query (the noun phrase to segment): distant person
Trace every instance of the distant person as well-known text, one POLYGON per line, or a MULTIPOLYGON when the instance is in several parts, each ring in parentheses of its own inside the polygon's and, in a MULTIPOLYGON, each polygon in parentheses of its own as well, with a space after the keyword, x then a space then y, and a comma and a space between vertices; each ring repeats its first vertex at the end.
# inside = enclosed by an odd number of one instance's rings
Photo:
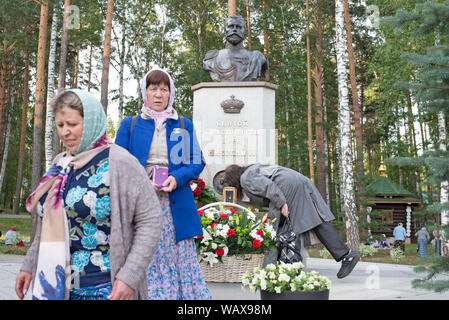
POLYGON ((406 231, 402 223, 398 223, 398 225, 394 228, 393 232, 394 240, 394 246, 395 248, 399 248, 402 250, 401 251, 405 252, 405 245, 406 231))
POLYGON ((5 244, 8 245, 15 245, 17 241, 17 234, 16 229, 15 227, 11 227, 7 232, 5 235, 5 244))
POLYGON ((434 253, 436 255, 442 256, 442 248, 443 230, 436 228, 435 229, 433 232, 434 240, 433 238, 432 242, 435 248, 434 253))
POLYGON ((418 250, 418 256, 422 257, 426 257, 428 256, 427 249, 427 245, 430 238, 430 236, 427 230, 426 231, 426 227, 422 227, 419 231, 415 233, 416 238, 417 236, 418 250))
POLYGON ((359 254, 348 247, 330 222, 335 218, 311 180, 295 170, 276 165, 254 164, 246 167, 235 165, 230 165, 222 172, 216 173, 223 176, 217 179, 223 187, 229 186, 237 188, 237 196, 241 199, 245 197, 253 203, 260 204, 268 203, 270 219, 277 218, 273 225, 277 231, 281 225, 280 220, 289 217, 293 226, 293 232, 297 234, 307 234, 311 229, 337 262, 342 262, 336 277, 342 279, 350 274, 360 258, 359 254))

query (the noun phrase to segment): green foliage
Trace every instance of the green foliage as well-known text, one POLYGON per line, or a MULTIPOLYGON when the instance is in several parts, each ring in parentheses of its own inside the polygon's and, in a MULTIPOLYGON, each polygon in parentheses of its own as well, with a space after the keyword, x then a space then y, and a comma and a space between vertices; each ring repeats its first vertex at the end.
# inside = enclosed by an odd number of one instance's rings
MULTIPOLYGON (((397 10, 395 16, 384 19, 398 30, 413 23, 416 28, 410 37, 417 39, 433 39, 433 44, 429 45, 425 54, 405 53, 400 57, 412 64, 416 71, 416 78, 411 81, 402 81, 397 83, 396 87, 416 92, 415 97, 421 102, 420 106, 424 112, 436 116, 440 113, 448 114, 449 92, 449 48, 448 44, 449 36, 449 1, 429 1, 416 5, 414 10, 410 11, 404 10, 397 10)), ((406 158, 395 159, 393 163, 406 165, 414 167, 425 167, 427 171, 427 185, 437 185, 448 178, 449 154, 445 151, 435 149, 424 152, 422 156, 414 159, 406 158)), ((435 258, 431 266, 414 269, 420 273, 427 272, 427 277, 413 281, 413 286, 441 292, 449 289, 449 281, 442 281, 433 277, 449 271, 449 256, 435 258)), ((448 203, 432 204, 426 208, 426 212, 433 214, 438 213, 443 209, 448 207, 448 203)), ((438 143, 446 144, 446 140, 438 143)), ((439 130, 446 130, 446 127, 439 130)), ((435 148, 440 146, 436 144, 435 148)))
POLYGON ((393 261, 397 263, 403 259, 405 258, 405 253, 399 248, 394 248, 390 250, 390 255, 393 261))

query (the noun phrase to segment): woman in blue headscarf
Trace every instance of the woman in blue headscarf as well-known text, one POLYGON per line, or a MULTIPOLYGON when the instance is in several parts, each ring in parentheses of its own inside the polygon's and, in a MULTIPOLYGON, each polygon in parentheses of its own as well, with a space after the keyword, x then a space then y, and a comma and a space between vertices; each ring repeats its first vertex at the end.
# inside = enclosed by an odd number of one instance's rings
POLYGON ((33 281, 32 298, 54 300, 64 299, 83 300, 112 300, 147 299, 146 286, 141 284, 145 278, 147 266, 156 248, 160 234, 162 218, 161 207, 144 170, 133 156, 121 147, 108 143, 106 132, 106 116, 99 101, 88 92, 72 88, 61 93, 51 101, 58 135, 68 150, 56 156, 49 171, 43 176, 37 188, 29 197, 26 204, 27 210, 39 216, 35 237, 17 277, 15 290, 21 300, 33 281))

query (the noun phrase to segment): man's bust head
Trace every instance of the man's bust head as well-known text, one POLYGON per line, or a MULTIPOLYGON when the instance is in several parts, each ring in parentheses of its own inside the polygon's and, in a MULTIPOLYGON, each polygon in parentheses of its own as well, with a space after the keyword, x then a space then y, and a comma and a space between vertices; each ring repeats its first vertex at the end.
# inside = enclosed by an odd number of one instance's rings
POLYGON ((236 15, 232 15, 226 19, 224 24, 226 41, 230 43, 235 46, 243 42, 247 35, 247 30, 246 25, 244 19, 240 16, 236 15))
POLYGON ((203 62, 203 70, 208 71, 213 81, 255 81, 259 78, 264 78, 266 70, 268 69, 268 62, 265 56, 260 51, 250 51, 243 48, 243 42, 247 36, 247 30, 245 21, 241 16, 233 15, 225 19, 224 25, 225 29, 224 37, 226 41, 226 48, 221 50, 211 50, 207 52, 203 62))

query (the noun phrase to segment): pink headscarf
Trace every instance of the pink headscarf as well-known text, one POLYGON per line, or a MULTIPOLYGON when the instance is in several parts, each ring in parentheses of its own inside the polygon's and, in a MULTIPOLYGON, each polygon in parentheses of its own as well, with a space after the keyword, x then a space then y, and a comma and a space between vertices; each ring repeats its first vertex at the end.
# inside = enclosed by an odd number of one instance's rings
POLYGON ((141 111, 145 117, 154 119, 157 128, 159 128, 162 124, 169 116, 173 114, 174 111, 173 106, 175 94, 175 88, 173 80, 168 72, 158 67, 155 67, 145 74, 141 81, 141 88, 142 96, 144 103, 144 105, 141 110, 141 111), (146 83, 147 76, 152 72, 158 70, 164 72, 168 77, 170 81, 170 95, 167 107, 164 111, 160 112, 154 111, 148 104, 147 95, 146 88, 147 90, 146 83))

